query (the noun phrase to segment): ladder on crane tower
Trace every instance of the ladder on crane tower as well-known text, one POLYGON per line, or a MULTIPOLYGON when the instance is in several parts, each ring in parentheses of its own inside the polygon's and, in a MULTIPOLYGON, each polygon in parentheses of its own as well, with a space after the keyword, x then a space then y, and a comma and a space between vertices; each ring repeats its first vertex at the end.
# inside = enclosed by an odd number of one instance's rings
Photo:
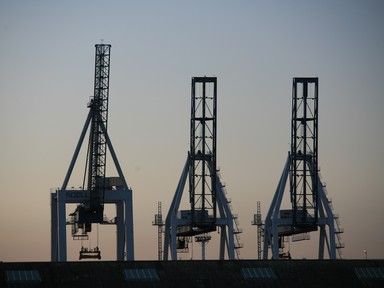
POLYGON ((159 200, 158 205, 158 213, 156 214, 155 215, 154 221, 152 223, 153 226, 157 226, 158 228, 158 260, 161 261, 163 252, 162 249, 162 237, 164 222, 162 219, 162 204, 159 200))
POLYGON ((264 230, 264 229, 262 221, 261 209, 261 205, 260 201, 257 201, 257 212, 258 213, 254 214, 254 219, 251 224, 257 226, 257 254, 258 258, 257 259, 261 260, 262 246, 262 241, 264 230))

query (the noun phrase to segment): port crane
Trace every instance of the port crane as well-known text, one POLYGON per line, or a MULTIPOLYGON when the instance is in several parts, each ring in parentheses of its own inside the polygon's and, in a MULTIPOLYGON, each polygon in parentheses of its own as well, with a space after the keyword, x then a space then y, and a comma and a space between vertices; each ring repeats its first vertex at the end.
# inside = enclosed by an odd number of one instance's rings
MULTIPOLYGON (((95 61, 94 93, 87 106, 90 109, 63 183, 61 187, 51 192, 51 261, 67 261, 66 232, 66 225, 71 225, 71 232, 74 240, 88 240, 88 233, 92 231, 92 224, 112 224, 117 226, 117 260, 134 260, 132 197, 132 191, 128 186, 107 131, 108 123, 109 80, 110 70, 110 58, 111 44, 95 44, 95 61), (68 184, 82 145, 89 129, 89 138, 86 161, 86 167, 84 175, 84 183, 80 189, 68 189, 68 184), (114 177, 106 177, 107 150, 111 154, 118 176, 114 177), (116 217, 111 220, 106 218, 104 214, 104 204, 115 204, 116 210, 116 217), (77 204, 75 211, 70 214, 69 221, 66 217, 66 205, 72 203, 77 204)), ((88 259, 92 258, 101 259, 101 251, 99 246, 90 249, 82 247, 79 253, 79 259, 88 259)))
POLYGON ((271 249, 272 259, 291 259, 290 252, 284 250, 284 243, 289 236, 293 241, 310 240, 309 233, 319 230, 319 242, 318 259, 324 259, 325 247, 330 259, 341 258, 341 249, 345 246, 341 241, 340 236, 343 231, 339 226, 338 216, 333 213, 333 208, 330 200, 327 196, 325 184, 322 183, 319 172, 318 159, 318 78, 300 77, 293 78, 292 101, 291 134, 291 148, 270 207, 263 226, 258 220, 256 224, 264 227, 263 259, 268 259, 268 253, 271 249), (287 183, 289 187, 289 197, 291 205, 290 209, 281 209, 281 205, 287 183))
POLYGON ((164 260, 177 260, 177 253, 188 252, 188 244, 192 242, 191 238, 195 237, 197 242, 202 243, 203 257, 205 259, 205 246, 210 239, 209 233, 219 229, 220 235, 220 247, 219 258, 224 259, 226 253, 229 260, 239 256, 239 250, 242 246, 239 241, 239 235, 242 231, 238 226, 237 216, 232 213, 230 202, 226 195, 225 186, 221 181, 219 171, 216 165, 217 127, 217 77, 192 77, 191 92, 190 148, 177 188, 164 224, 164 260), (180 210, 180 204, 188 178, 189 201, 190 209, 180 210))

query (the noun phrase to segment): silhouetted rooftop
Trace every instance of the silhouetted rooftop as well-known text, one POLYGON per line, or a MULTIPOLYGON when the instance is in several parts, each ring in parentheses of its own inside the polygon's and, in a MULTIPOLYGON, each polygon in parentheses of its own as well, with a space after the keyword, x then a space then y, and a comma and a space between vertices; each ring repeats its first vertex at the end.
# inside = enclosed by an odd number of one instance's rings
POLYGON ((155 261, 109 262, 102 261, 94 262, 68 262, 64 263, 54 262, 40 262, 0 263, 0 287, 69 287, 73 288, 82 287, 114 287, 203 287, 304 287, 384 287, 384 260, 287 260, 275 261, 271 260, 263 261, 252 260, 222 261, 210 260, 208 261, 155 261))

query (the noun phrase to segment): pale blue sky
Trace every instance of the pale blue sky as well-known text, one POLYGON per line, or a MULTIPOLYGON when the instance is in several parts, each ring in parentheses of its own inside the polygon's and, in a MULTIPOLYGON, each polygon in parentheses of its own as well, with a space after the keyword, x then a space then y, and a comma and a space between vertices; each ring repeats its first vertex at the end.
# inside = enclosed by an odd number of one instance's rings
MULTIPOLYGON (((290 132, 291 88, 293 76, 319 77, 319 164, 335 209, 345 230, 343 237, 345 258, 364 258, 363 250, 367 249, 369 258, 384 258, 384 236, 382 220, 384 216, 383 176, 384 172, 384 56, 384 5, 381 1, 78 1, 13 1, 1 0, 0 5, 0 130, 2 142, 0 152, 0 261, 44 261, 50 258, 50 188, 61 186, 87 114, 86 102, 93 91, 94 45, 102 40, 112 45, 111 58, 109 133, 128 182, 134 193, 135 251, 136 259, 157 259, 157 229, 150 225, 157 210, 157 201, 162 201, 165 215, 175 190, 189 147, 190 89, 191 76, 218 76, 218 163, 235 212, 243 229, 241 258, 256 258, 256 229, 250 224, 256 209, 256 201, 261 200, 264 217, 271 201, 289 148, 290 132)), ((114 228, 100 227, 100 246, 105 259, 114 259, 114 228)), ((316 258, 316 240, 291 247, 293 258, 316 258)), ((80 160, 70 185, 80 186, 84 162, 80 160)), ((212 241, 207 248, 207 258, 218 258, 217 244, 212 241)), ((76 260, 80 243, 70 243, 69 259, 76 260)), ((201 254, 195 249, 195 259, 201 254)))

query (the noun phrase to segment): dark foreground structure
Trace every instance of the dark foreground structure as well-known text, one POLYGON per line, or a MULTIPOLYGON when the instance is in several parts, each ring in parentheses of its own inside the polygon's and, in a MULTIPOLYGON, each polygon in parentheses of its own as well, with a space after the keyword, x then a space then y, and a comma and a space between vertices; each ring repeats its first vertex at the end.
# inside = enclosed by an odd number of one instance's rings
POLYGON ((268 260, 257 261, 251 260, 233 260, 214 261, 152 261, 108 262, 103 261, 93 262, 40 262, 8 263, 0 262, 0 287, 69 287, 74 288, 97 287, 202 287, 290 287, 384 287, 384 260, 288 260, 284 261, 268 260))

